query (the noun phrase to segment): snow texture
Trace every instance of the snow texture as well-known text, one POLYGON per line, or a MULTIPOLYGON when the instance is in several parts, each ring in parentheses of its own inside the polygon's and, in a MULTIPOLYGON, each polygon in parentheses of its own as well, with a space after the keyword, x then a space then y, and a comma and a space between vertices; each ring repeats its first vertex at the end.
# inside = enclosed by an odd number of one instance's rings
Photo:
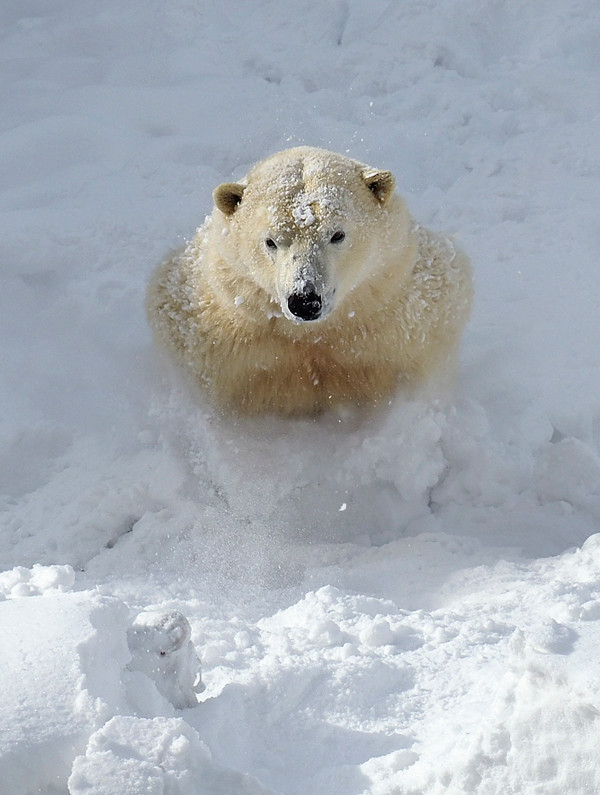
POLYGON ((0 8, 0 206, 2 378, 0 382, 0 790, 3 795, 245 795, 269 792, 285 795, 586 795, 600 791, 600 306, 598 276, 600 181, 600 7, 592 0, 495 0, 234 2, 29 0, 0 8), (400 399, 373 416, 339 415, 307 420, 222 421, 175 377, 154 352, 143 311, 145 285, 155 265, 199 226, 218 183, 236 180, 272 151, 300 144, 323 146, 392 172, 417 221, 454 237, 475 265, 476 296, 455 393, 446 400, 400 399))

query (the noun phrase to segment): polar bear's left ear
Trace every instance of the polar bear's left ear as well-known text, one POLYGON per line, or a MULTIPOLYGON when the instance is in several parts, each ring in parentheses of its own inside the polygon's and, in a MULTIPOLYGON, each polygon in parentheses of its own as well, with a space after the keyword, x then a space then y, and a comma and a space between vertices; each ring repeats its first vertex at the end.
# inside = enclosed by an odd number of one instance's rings
POLYGON ((394 191, 395 187, 395 179, 392 173, 388 171, 378 171, 371 169, 363 171, 362 175, 366 185, 378 200, 381 204, 385 204, 394 191))
POLYGON ((245 189, 244 185, 236 183, 225 183, 218 186, 213 192, 213 198, 215 206, 223 213, 228 216, 232 215, 241 201, 245 189))

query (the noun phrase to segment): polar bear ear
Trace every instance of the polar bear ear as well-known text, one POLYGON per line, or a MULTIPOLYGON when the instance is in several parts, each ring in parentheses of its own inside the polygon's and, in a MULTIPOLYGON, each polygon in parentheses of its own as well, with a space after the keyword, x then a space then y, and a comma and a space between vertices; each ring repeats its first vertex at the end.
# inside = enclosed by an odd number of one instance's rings
POLYGON ((231 216, 234 212, 241 201, 245 189, 244 185, 236 183, 225 183, 218 186, 213 192, 213 199, 216 207, 227 216, 231 216))
POLYGON ((395 187, 395 179, 391 172, 387 171, 377 171, 370 169, 363 171, 362 175, 366 185, 381 204, 385 204, 394 191, 395 187))

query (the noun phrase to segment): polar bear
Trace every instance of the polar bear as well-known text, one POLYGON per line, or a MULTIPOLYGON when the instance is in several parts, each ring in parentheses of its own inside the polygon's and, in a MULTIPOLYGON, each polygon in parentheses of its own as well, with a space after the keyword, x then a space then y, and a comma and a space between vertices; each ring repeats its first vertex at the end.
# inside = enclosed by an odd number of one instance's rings
POLYGON ((160 265, 151 281, 147 299, 149 319, 156 336, 196 378, 219 408, 247 414, 270 411, 288 415, 314 414, 330 407, 353 405, 373 406, 389 400, 399 385, 419 385, 454 358, 472 300, 471 270, 467 258, 449 242, 413 222, 403 200, 395 193, 394 175, 321 148, 300 147, 276 153, 255 165, 241 182, 218 185, 213 194, 215 208, 187 245, 160 265))

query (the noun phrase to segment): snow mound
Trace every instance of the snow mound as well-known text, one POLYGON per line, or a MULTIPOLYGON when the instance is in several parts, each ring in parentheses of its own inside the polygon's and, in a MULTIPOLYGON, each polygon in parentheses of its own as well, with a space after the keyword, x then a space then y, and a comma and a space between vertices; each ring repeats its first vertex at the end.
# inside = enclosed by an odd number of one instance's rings
POLYGON ((85 754, 76 758, 68 783, 70 795, 255 795, 266 795, 270 792, 249 776, 226 770, 212 761, 211 754, 194 729, 181 718, 158 718, 150 719, 122 716, 116 716, 90 737, 85 754))
POLYGON ((58 565, 44 566, 37 563, 31 568, 20 566, 0 573, 0 599, 39 595, 56 590, 66 592, 71 589, 75 581, 75 573, 71 565, 58 565))
POLYGON ((120 601, 88 593, 64 594, 47 592, 43 597, 13 598, 0 603, 0 622, 3 630, 0 636, 0 690, 3 694, 3 708, 0 712, 0 779, 4 793, 54 792, 49 782, 64 780, 64 770, 69 768, 75 755, 83 750, 89 736, 113 714, 126 706, 121 679, 122 671, 129 658, 125 637, 127 610, 120 601))
MULTIPOLYGON (((468 760, 460 772, 452 776, 446 791, 452 795, 468 792, 484 792, 493 795, 542 792, 546 795, 563 795, 567 793, 592 793, 600 791, 600 769, 597 764, 597 738, 600 731, 600 711, 586 693, 570 681, 565 660, 543 660, 523 632, 516 632, 513 640, 508 670, 501 679, 493 704, 468 752, 468 760)), ((564 649, 565 628, 553 623, 546 633, 545 651, 564 649)))

